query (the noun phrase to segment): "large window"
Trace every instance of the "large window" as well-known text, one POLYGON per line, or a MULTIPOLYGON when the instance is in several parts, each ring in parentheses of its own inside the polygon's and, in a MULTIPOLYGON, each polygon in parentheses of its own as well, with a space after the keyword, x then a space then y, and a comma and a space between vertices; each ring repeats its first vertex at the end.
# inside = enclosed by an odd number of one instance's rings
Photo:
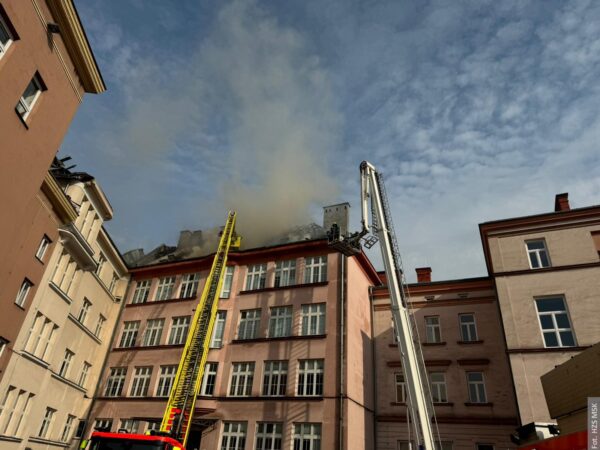
POLYGON ((67 378, 71 364, 74 354, 73 352, 66 348, 64 357, 59 370, 59 376, 64 377, 62 378, 67 378))
POLYGON ((43 438, 47 438, 50 433, 53 424, 56 411, 54 408, 47 407, 44 415, 40 429, 38 433, 38 437, 43 438))
POLYGON ((292 323, 292 314, 293 310, 291 306, 284 307, 274 307, 270 309, 271 314, 269 322, 269 337, 273 338, 276 337, 285 337, 291 335, 292 323))
POLYGON ((156 346, 160 344, 161 336, 164 323, 164 319, 160 318, 161 319, 152 319, 147 321, 146 329, 144 335, 143 346, 156 346))
POLYGON ((75 421, 75 416, 69 415, 68 415, 64 426, 61 434, 60 441, 64 442, 68 442, 71 435, 72 430, 74 421, 75 421))
POLYGON ((288 365, 287 361, 265 361, 264 370, 262 394, 264 396, 285 396, 286 392, 287 382, 288 365))
POLYGON ((564 298, 560 297, 554 297, 550 298, 536 299, 536 305, 545 347, 549 348, 556 347, 568 347, 575 346, 575 340, 565 303, 564 298))
POLYGON ((225 272, 221 291, 220 298, 229 298, 231 294, 232 281, 235 268, 234 266, 227 266, 225 272))
POLYGON ((394 373, 395 380, 396 392, 396 402, 401 403, 406 403, 407 399, 407 390, 405 381, 403 373, 394 373))
POLYGON ((441 343, 441 329, 439 316, 431 316, 425 317, 426 333, 427 343, 441 343))
POLYGON ((226 315, 226 311, 218 311, 217 315, 213 329, 213 333, 210 344, 210 348, 221 348, 223 344, 224 331, 225 327, 226 315))
POLYGON ((282 441, 283 437, 282 430, 282 423, 257 423, 256 442, 256 450, 282 450, 282 441))
POLYGON ((319 256, 315 257, 309 257, 305 258, 305 266, 304 283, 311 283, 322 282, 327 281, 327 256, 319 256))
POLYGON ((216 383, 217 372, 218 368, 218 362, 207 362, 205 366, 201 388, 201 395, 206 396, 213 396, 216 383))
POLYGON ((477 341, 478 338, 476 325, 475 318, 474 314, 459 314, 460 329, 461 337, 462 341, 466 342, 477 341))
POLYGON ((16 106, 16 110, 17 112, 23 120, 27 120, 28 117, 41 94, 44 89, 44 85, 39 74, 37 72, 31 80, 25 89, 16 106))
POLYGON ((429 377, 430 381, 432 401, 436 403, 447 403, 447 391, 445 375, 443 372, 432 372, 429 377))
POLYGON ((323 396, 323 375, 324 371, 323 368, 324 364, 322 359, 317 359, 315 360, 300 360, 299 365, 298 385, 297 394, 299 396, 323 396))
POLYGON ((112 367, 110 371, 105 390, 104 395, 108 397, 117 397, 121 395, 127 371, 127 367, 112 367))
POLYGON ((532 269, 548 267, 551 265, 546 246, 544 238, 539 240, 532 240, 526 242, 526 246, 529 259, 530 266, 532 269))
POLYGON ((28 353, 35 356, 44 361, 52 344, 58 328, 52 321, 38 312, 32 326, 29 331, 24 350, 28 353))
POLYGON ((0 434, 10 436, 18 436, 22 424, 28 415, 32 399, 35 395, 13 386, 9 386, 0 406, 0 434))
POLYGON ((469 396, 469 401, 472 403, 486 403, 487 401, 484 379, 482 372, 467 372, 467 377, 469 396))
POLYGON ((192 273, 190 274, 186 274, 182 276, 182 279, 180 291, 180 298, 193 298, 196 296, 198 288, 200 277, 200 273, 192 273))
POLYGON ((140 323, 140 321, 125 321, 119 345, 122 348, 131 347, 135 346, 136 341, 138 334, 140 323))
POLYGON ((318 304, 312 304, 302 305, 302 326, 301 333, 303 336, 312 335, 320 335, 325 333, 325 303, 318 304))
POLYGON ((155 300, 158 301, 167 300, 172 298, 173 289, 175 284, 175 276, 167 276, 169 277, 164 277, 159 280, 158 287, 156 293, 155 300))
POLYGON ((233 363, 233 366, 229 396, 250 396, 252 391, 253 377, 255 364, 252 362, 243 362, 239 363, 233 363))
POLYGON ((176 375, 177 369, 177 365, 170 365, 166 366, 160 366, 160 373, 156 392, 156 396, 161 397, 168 397, 170 394, 171 388, 176 375))
POLYGON ((282 287, 294 285, 296 282, 296 260, 288 260, 284 261, 279 261, 276 263, 275 274, 274 287, 282 287))
POLYGON ((256 264, 248 267, 245 290, 252 290, 261 289, 265 288, 266 278, 267 264, 256 264))
POLYGON ((247 427, 247 422, 224 422, 223 427, 221 450, 245 450, 245 446, 247 427))
POLYGON ((85 325, 85 322, 90 309, 92 305, 90 301, 88 299, 84 298, 84 300, 78 314, 77 319, 81 324, 85 325))
POLYGON ((130 392, 130 396, 135 397, 143 397, 147 396, 151 375, 152 371, 152 367, 136 367, 133 378, 130 392))
POLYGON ((137 282, 133 297, 131 303, 134 304, 143 303, 147 302, 149 295, 151 284, 151 280, 143 280, 137 282))
POLYGON ((33 285, 33 283, 27 279, 25 279, 22 283, 14 303, 18 305, 18 306, 23 307, 27 299, 29 293, 33 285))
POLYGON ((170 345, 176 345, 183 344, 186 339, 190 323, 190 316, 183 316, 181 317, 175 317, 172 319, 172 323, 168 343, 170 345))
POLYGON ((260 324, 260 319, 261 309, 253 309, 251 310, 244 310, 240 311, 240 320, 238 332, 238 339, 240 340, 253 339, 258 337, 258 335, 260 324))
POLYGON ((321 450, 321 424, 307 423, 295 423, 293 426, 293 450, 321 450))

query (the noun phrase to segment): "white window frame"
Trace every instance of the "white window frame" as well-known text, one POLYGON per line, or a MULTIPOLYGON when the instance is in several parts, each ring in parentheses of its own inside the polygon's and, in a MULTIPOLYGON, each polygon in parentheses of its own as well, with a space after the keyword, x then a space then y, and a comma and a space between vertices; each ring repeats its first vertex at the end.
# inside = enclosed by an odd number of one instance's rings
POLYGON ((292 335, 293 306, 281 306, 270 308, 270 312, 268 336, 269 338, 288 337, 292 335))
POLYGON ((7 339, 1 336, 0 337, 0 358, 1 358, 9 342, 7 339))
POLYGON ((137 433, 137 432, 139 428, 139 420, 135 419, 121 419, 119 430, 125 430, 129 433, 133 434, 137 433))
POLYGON ((577 342, 568 310, 566 304, 566 300, 564 296, 554 296, 550 297, 535 298, 536 309, 538 317, 538 322, 545 348, 567 348, 576 346, 577 342), (561 300, 564 309, 557 309, 550 311, 540 311, 540 303, 546 301, 551 301, 554 300, 561 300), (573 343, 572 345, 564 345, 562 333, 570 333, 573 343), (554 335, 558 345, 548 345, 546 338, 546 334, 550 334, 554 335), (559 326, 558 321, 558 316, 564 316, 568 323, 568 327, 559 326), (544 328, 543 321, 546 317, 550 318, 552 324, 552 328, 544 328))
POLYGON ((113 420, 112 418, 96 418, 94 422, 94 428, 92 429, 96 430, 100 429, 106 431, 110 431, 112 430, 113 420))
POLYGON ((321 450, 321 430, 322 428, 320 423, 293 423, 293 450, 321 450))
POLYGON ((68 442, 70 439, 71 434, 74 422, 76 418, 75 416, 69 414, 68 416, 67 414, 67 419, 63 428, 60 439, 61 442, 68 442))
POLYGON ((100 278, 103 267, 107 260, 103 253, 100 253, 98 258, 97 265, 95 272, 98 277, 100 278))
POLYGON ((13 386, 9 386, 1 404, 0 405, 0 423, 3 422, 2 426, 0 429, 0 434, 11 436, 18 436, 24 419, 28 416, 32 397, 33 399, 34 395, 26 391, 13 386))
POLYGON ((426 340, 427 343, 441 343, 442 341, 441 325, 440 316, 425 316, 426 340))
POLYGON ((51 432, 52 426, 54 421, 56 410, 47 406, 37 437, 42 438, 46 438, 51 432))
POLYGON ((212 335, 210 343, 210 348, 215 349, 221 348, 223 345, 224 335, 227 313, 227 311, 223 310, 219 310, 216 317, 212 335))
POLYGON ((533 239, 525 241, 526 250, 528 255, 529 265, 531 269, 537 269, 551 267, 552 265, 550 257, 545 240, 546 239, 533 239), (540 243, 542 244, 542 248, 530 248, 530 244, 538 244, 540 243), (547 263, 545 266, 543 262, 543 258, 545 258, 547 263))
POLYGON ((227 421, 223 423, 223 429, 220 450, 245 450, 247 427, 247 422, 231 422, 227 421))
POLYGON ((94 335, 100 339, 103 328, 105 321, 106 323, 106 318, 101 314, 99 314, 94 333, 94 335))
POLYGON ((169 300, 173 298, 173 292, 175 284, 176 278, 175 276, 166 276, 161 278, 160 277, 155 295, 155 301, 160 301, 169 300))
POLYGON ((19 307, 23 308, 26 302, 28 295, 30 291, 33 286, 33 284, 29 279, 25 278, 22 283, 17 295, 14 303, 18 305, 19 307))
POLYGON ((225 299, 230 298, 231 294, 232 285, 234 272, 235 270, 235 266, 226 266, 225 271, 223 282, 220 295, 220 298, 225 299))
POLYGON ((12 44, 14 42, 15 38, 4 18, 0 13, 0 26, 8 37, 6 43, 2 43, 0 40, 0 60, 4 54, 12 44))
POLYGON ((307 257, 305 258, 304 277, 304 283, 307 284, 323 282, 327 281, 327 255, 322 256, 307 257))
MULTIPOLYGON (((36 252, 35 256, 39 261, 43 262, 43 260, 47 250, 52 242, 48 236, 44 235, 40 242, 40 243, 36 252)), ((1 21, 1 16, 0 19, 1 21)))
POLYGON ((36 72, 26 87, 17 104, 17 112, 22 119, 26 121, 42 93, 43 91, 43 87, 40 75, 36 72), (33 98, 29 104, 24 97, 25 93, 32 83, 36 91, 33 98), (24 111, 22 112, 18 111, 18 106, 22 107, 24 111))
POLYGON ((459 321, 461 338, 462 342, 473 342, 478 340, 478 336, 475 315, 474 313, 460 313, 459 316, 459 321), (467 320, 470 318, 472 320, 467 320))
POLYGON ((182 275, 179 298, 182 299, 188 299, 196 297, 200 280, 200 273, 190 273, 182 275))
POLYGON ((118 275, 114 272, 113 272, 111 277, 111 281, 108 287, 109 292, 114 295, 116 286, 119 279, 118 275))
POLYGON ((156 393, 156 397, 169 397, 172 386, 176 376, 177 370, 177 365, 164 365, 160 367, 160 373, 157 384, 156 393))
POLYGON ((394 373, 395 391, 395 397, 397 403, 406 403, 407 399, 407 386, 404 377, 404 373, 394 373), (398 395, 400 392, 400 396, 398 395))
POLYGON ((265 361, 264 364, 262 391, 262 396, 277 397, 285 396, 287 388, 288 366, 288 361, 282 360, 276 361, 265 361))
POLYGON ((69 370, 72 362, 75 355, 75 353, 68 349, 66 349, 65 352, 59 371, 58 375, 62 377, 63 378, 67 378, 69 374, 69 370))
POLYGON ((92 303, 86 298, 85 297, 77 317, 78 322, 79 322, 83 325, 85 325, 85 321, 92 305, 92 303))
POLYGON ((24 351, 44 361, 48 352, 54 341, 54 337, 58 326, 42 314, 38 312, 30 329, 29 330, 25 346, 24 351))
POLYGON ((230 388, 228 392, 228 396, 233 397, 247 397, 252 395, 252 391, 254 375, 255 363, 253 362, 233 362, 231 375, 230 388))
POLYGON ((302 305, 302 311, 301 334, 302 336, 317 335, 321 335, 325 334, 326 324, 326 303, 314 303, 312 304, 306 304, 302 305))
POLYGON ((118 397, 122 395, 125 380, 127 373, 127 367, 111 367, 109 376, 108 376, 104 392, 104 396, 109 397, 118 397))
POLYGON ((148 396, 148 392, 150 384, 150 380, 152 375, 152 366, 142 366, 138 367, 135 367, 134 373, 131 382, 130 394, 128 395, 131 397, 144 397, 148 396))
POLYGON ((135 346, 139 331, 140 325, 140 320, 136 321, 125 321, 123 327, 119 344, 119 348, 126 348, 135 346))
POLYGON ((258 338, 260 327, 261 309, 250 309, 248 310, 240 310, 240 320, 238 330, 238 340, 245 340, 258 338))
POLYGON ((245 290, 249 291, 252 290, 256 290, 265 288, 266 284, 267 264, 263 263, 261 264, 255 264, 247 267, 247 272, 246 279, 245 290))
POLYGON ((156 318, 147 320, 144 334, 143 343, 144 347, 156 346, 160 345, 165 318, 156 318))
POLYGON ((443 372, 430 372, 429 377, 432 401, 435 403, 448 403, 447 387, 445 373, 443 372))
POLYGON ((485 378, 483 372, 470 371, 466 373, 467 377, 467 383, 470 403, 477 403, 482 404, 487 403, 487 394, 485 386, 485 378), (480 375, 481 380, 471 379, 475 375, 480 375), (473 392, 472 388, 476 389, 473 392))
POLYGON ((256 430, 256 441, 255 450, 282 450, 283 434, 283 424, 280 422, 258 422, 256 430))
POLYGON ((190 316, 179 316, 172 318, 171 325, 168 342, 169 345, 180 345, 185 343, 188 334, 191 318, 190 316))
POLYGON ((310 396, 319 397, 323 396, 324 382, 324 359, 307 359, 305 360, 300 360, 299 364, 297 390, 297 396, 310 396))
POLYGON ((205 396, 213 396, 216 386, 216 381, 218 370, 218 362, 206 362, 204 370, 202 382, 200 395, 205 396))
POLYGON ((82 368, 78 378, 77 384, 81 387, 84 388, 92 365, 86 361, 84 361, 82 365, 82 368))
POLYGON ((283 287, 292 286, 296 284, 296 259, 290 259, 292 260, 276 261, 275 272, 274 287, 283 287))
POLYGON ((142 280, 136 282, 136 287, 130 304, 134 304, 147 303, 149 295, 152 282, 151 278, 150 279, 142 280))

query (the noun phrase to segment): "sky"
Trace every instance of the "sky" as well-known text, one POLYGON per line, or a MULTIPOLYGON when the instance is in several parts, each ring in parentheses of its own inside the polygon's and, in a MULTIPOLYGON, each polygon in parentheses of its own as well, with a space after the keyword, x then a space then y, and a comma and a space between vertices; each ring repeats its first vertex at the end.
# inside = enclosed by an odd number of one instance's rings
MULTIPOLYGON (((133 248, 150 249, 161 243, 175 244, 181 229, 209 229, 223 223, 228 209, 235 209, 251 243, 294 223, 322 222, 322 206, 348 200, 352 206, 351 227, 359 230, 359 163, 367 159, 383 173, 407 278, 412 281, 415 267, 432 266, 434 281, 487 275, 477 224, 487 221, 553 211, 555 193, 568 192, 572 209, 600 203, 600 1, 393 1, 307 0, 298 1, 212 0, 108 0, 88 3, 80 0, 76 4, 108 89, 106 93, 86 96, 59 153, 72 158, 78 169, 94 174, 114 207, 114 217, 106 226, 122 253, 133 248)), ((377 268, 382 268, 378 254, 369 253, 377 268)))

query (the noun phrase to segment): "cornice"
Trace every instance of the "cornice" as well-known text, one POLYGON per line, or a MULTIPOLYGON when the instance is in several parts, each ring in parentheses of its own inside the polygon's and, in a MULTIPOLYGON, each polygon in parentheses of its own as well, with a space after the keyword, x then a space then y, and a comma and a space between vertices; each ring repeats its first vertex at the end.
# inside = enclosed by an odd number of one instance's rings
POLYGON ((70 223, 76 220, 77 216, 77 213, 73 206, 52 175, 48 172, 45 177, 41 187, 42 192, 46 195, 63 225, 70 223))

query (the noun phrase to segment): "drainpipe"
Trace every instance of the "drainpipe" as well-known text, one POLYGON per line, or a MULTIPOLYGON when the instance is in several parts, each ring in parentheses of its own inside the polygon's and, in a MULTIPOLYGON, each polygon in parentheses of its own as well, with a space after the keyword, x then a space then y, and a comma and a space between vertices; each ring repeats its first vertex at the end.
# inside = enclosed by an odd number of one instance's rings
POLYGON ((377 445, 377 422, 376 417, 378 409, 377 384, 376 347, 374 329, 374 305, 373 290, 374 286, 369 286, 369 292, 371 332, 372 359, 373 381, 373 411, 373 428, 374 435, 373 437, 374 449, 378 448, 377 445))
POLYGON ((338 433, 338 446, 339 450, 344 450, 343 437, 344 413, 344 403, 345 393, 344 389, 345 377, 345 336, 346 332, 345 327, 345 296, 347 279, 346 281, 346 267, 347 261, 346 256, 340 253, 340 292, 340 304, 339 308, 340 320, 340 328, 339 332, 340 336, 339 373, 340 373, 339 382, 339 402, 338 406, 339 410, 338 433))

